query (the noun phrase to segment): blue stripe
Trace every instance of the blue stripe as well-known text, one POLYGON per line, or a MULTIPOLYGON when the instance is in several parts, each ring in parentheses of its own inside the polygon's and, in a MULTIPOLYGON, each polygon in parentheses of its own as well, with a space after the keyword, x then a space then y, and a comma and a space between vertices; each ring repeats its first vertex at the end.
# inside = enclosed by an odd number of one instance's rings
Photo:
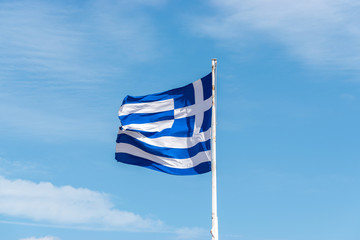
POLYGON ((115 153, 115 158, 118 162, 145 167, 150 169, 162 172, 175 175, 193 175, 202 174, 211 171, 211 163, 210 161, 204 162, 192 168, 184 169, 180 169, 168 167, 154 162, 150 160, 139 157, 124 153, 115 153))
POLYGON ((170 99, 174 99, 174 105, 175 109, 177 108, 181 108, 187 106, 193 105, 195 102, 194 91, 193 84, 186 85, 186 86, 159 93, 142 96, 126 96, 122 104, 135 103, 145 103, 149 102, 160 101, 170 99))
POLYGON ((123 116, 119 116, 121 123, 123 126, 131 124, 138 124, 155 122, 159 121, 168 120, 174 119, 174 110, 170 110, 168 111, 153 113, 135 113, 123 116))
POLYGON ((177 148, 161 147, 154 146, 143 142, 138 140, 137 139, 125 134, 118 134, 116 142, 119 143, 126 143, 134 146, 142 150, 151 154, 163 157, 179 159, 183 159, 190 158, 194 156, 200 152, 210 150, 211 146, 210 139, 204 142, 200 142, 193 146, 193 147, 182 149, 177 148))
POLYGON ((179 119, 175 119, 173 124, 171 128, 168 128, 163 130, 159 132, 149 132, 137 131, 142 133, 145 137, 152 138, 156 138, 164 136, 183 137, 191 137, 193 134, 195 118, 195 116, 192 116, 188 117, 179 119))

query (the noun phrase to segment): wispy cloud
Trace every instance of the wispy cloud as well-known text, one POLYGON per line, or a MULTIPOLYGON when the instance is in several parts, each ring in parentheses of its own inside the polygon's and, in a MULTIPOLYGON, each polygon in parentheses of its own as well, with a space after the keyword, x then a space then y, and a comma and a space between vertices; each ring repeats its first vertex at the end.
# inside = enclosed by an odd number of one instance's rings
POLYGON ((21 1, 1 1, 0 6, 0 31, 4 37, 0 39, 0 69, 1 73, 0 82, 6 80, 18 81, 24 84, 31 80, 58 86, 84 82, 101 81, 109 75, 113 76, 123 71, 122 64, 147 60, 156 55, 155 47, 156 41, 155 29, 146 15, 136 14, 135 7, 160 5, 160 1, 152 1, 146 4, 139 0, 129 5, 123 1, 86 1, 70 7, 66 3, 29 0, 21 1))
POLYGON ((356 100, 356 96, 352 94, 346 93, 342 94, 341 93, 340 97, 345 100, 349 101, 353 101, 356 100))
POLYGON ((49 223, 72 227, 86 228, 109 229, 109 230, 120 229, 124 231, 164 231, 162 221, 145 218, 128 211, 123 211, 116 209, 107 194, 83 188, 75 188, 71 186, 66 186, 58 187, 48 182, 37 183, 25 180, 9 180, 0 176, 0 213, 4 215, 19 217, 41 223, 49 223))
POLYGON ((42 174, 46 174, 46 171, 41 167, 37 165, 32 161, 26 161, 26 160, 19 162, 21 161, 11 161, 4 158, 0 157, 0 175, 6 176, 17 175, 21 174, 23 176, 27 173, 35 174, 37 175, 42 174))
POLYGON ((248 0, 242 1, 227 0, 223 1, 212 1, 215 13, 212 17, 202 18, 196 27, 197 31, 200 29, 202 33, 217 39, 226 40, 234 40, 233 48, 242 42, 241 40, 256 33, 264 34, 268 36, 272 39, 280 42, 285 45, 290 52, 307 63, 353 70, 360 70, 358 63, 360 59, 360 47, 358 43, 360 40, 360 18, 358 13, 360 9, 360 2, 353 0, 348 1, 334 0, 310 0, 298 1, 276 0, 272 1, 266 0, 248 0))
POLYGON ((83 32, 78 30, 79 26, 71 23, 73 13, 68 9, 61 8, 39 1, 19 1, 15 2, 1 2, 0 20, 3 24, 1 25, 0 30, 6 38, 1 38, 1 55, 0 59, 1 65, 2 79, 10 78, 14 80, 21 74, 27 73, 25 78, 20 79, 23 82, 36 78, 41 80, 55 78, 59 74, 62 76, 73 74, 79 78, 80 71, 86 74, 84 66, 80 59, 84 36, 83 32))
POLYGON ((76 109, 74 105, 65 100, 63 101, 64 106, 69 106, 69 109, 64 110, 68 115, 63 114, 60 109, 61 105, 56 109, 36 109, 36 104, 31 104, 34 106, 18 106, 17 104, 7 103, 0 103, 0 111, 5 114, 0 119, 0 124, 8 127, 3 127, 0 129, 0 133, 4 135, 9 134, 15 134, 24 137, 28 136, 35 137, 39 137, 45 141, 52 140, 60 141, 63 137, 69 139, 89 138, 91 139, 95 137, 99 140, 103 139, 101 135, 102 131, 106 128, 105 123, 102 122, 95 114, 91 121, 87 120, 89 111, 76 109), (75 112, 83 113, 82 116, 75 112), (27 119, 23 119, 25 115, 27 119))
POLYGON ((41 237, 39 238, 35 237, 23 238, 19 240, 59 240, 61 239, 53 236, 46 236, 45 237, 41 237))
POLYGON ((206 231, 205 229, 201 228, 178 228, 180 229, 176 229, 175 231, 177 235, 177 239, 196 239, 208 237, 210 236, 210 231, 206 231))
MULTIPOLYGON (((68 4, 62 1, 22 0, 18 1, 0 1, 0 31, 2 36, 0 40, 0 110, 2 114, 0 121, 2 126, 0 135, 6 136, 3 132, 20 133, 57 139, 53 136, 87 136, 94 135, 93 131, 100 133, 104 132, 104 124, 96 117, 101 115, 97 110, 101 105, 96 97, 104 97, 109 91, 107 84, 111 85, 110 79, 122 80, 120 76, 134 65, 152 59, 158 55, 156 28, 145 10, 161 6, 163 0, 144 1, 140 0, 131 2, 111 0, 82 1, 75 4, 68 4), (88 107, 92 101, 100 105, 88 107), (89 114, 93 116, 90 121, 86 120, 89 114), (104 90, 106 94, 98 94, 104 90), (27 116, 25 120, 20 116, 27 116), (78 109, 91 112, 82 112, 78 109)), ((114 107, 114 117, 117 112, 114 107)))
MULTIPOLYGON (((151 59, 155 57, 159 54, 157 50, 157 41, 155 25, 151 25, 151 20, 147 15, 145 11, 142 11, 142 7, 151 6, 156 6, 160 5, 162 1, 136 1, 132 2, 124 1, 95 1, 89 8, 88 14, 91 16, 91 27, 90 31, 97 34, 92 36, 97 41, 93 43, 98 47, 102 46, 107 58, 117 58, 120 63, 133 62, 143 62, 151 59)), ((102 52, 97 52, 100 56, 104 56, 102 52)))

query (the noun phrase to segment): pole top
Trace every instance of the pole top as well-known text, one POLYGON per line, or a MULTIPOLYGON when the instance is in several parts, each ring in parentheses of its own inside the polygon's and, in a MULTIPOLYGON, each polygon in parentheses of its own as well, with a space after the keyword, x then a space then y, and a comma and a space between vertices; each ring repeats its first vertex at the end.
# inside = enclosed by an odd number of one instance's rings
POLYGON ((216 58, 212 58, 212 65, 213 67, 217 65, 217 59, 216 58))

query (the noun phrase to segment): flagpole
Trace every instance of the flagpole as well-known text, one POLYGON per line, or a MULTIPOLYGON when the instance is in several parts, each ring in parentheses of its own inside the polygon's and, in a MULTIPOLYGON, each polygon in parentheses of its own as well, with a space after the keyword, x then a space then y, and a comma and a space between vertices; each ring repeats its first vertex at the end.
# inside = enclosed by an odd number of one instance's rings
POLYGON ((212 108, 211 135, 211 139, 212 159, 211 163, 212 179, 212 228, 211 230, 212 240, 218 240, 218 226, 217 205, 217 191, 216 168, 216 100, 215 96, 216 92, 215 90, 216 80, 216 71, 217 59, 212 59, 212 108))

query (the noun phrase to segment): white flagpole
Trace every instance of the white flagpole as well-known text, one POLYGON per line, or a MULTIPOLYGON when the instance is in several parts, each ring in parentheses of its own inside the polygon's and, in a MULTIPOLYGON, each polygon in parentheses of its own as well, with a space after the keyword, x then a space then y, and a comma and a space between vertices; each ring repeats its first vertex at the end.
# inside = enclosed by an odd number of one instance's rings
POLYGON ((216 69, 217 61, 216 59, 212 59, 212 110, 211 135, 211 145, 212 159, 211 163, 212 179, 212 228, 211 230, 212 240, 218 240, 218 226, 217 205, 217 192, 216 169, 216 100, 215 96, 216 92, 215 90, 216 80, 216 69))

